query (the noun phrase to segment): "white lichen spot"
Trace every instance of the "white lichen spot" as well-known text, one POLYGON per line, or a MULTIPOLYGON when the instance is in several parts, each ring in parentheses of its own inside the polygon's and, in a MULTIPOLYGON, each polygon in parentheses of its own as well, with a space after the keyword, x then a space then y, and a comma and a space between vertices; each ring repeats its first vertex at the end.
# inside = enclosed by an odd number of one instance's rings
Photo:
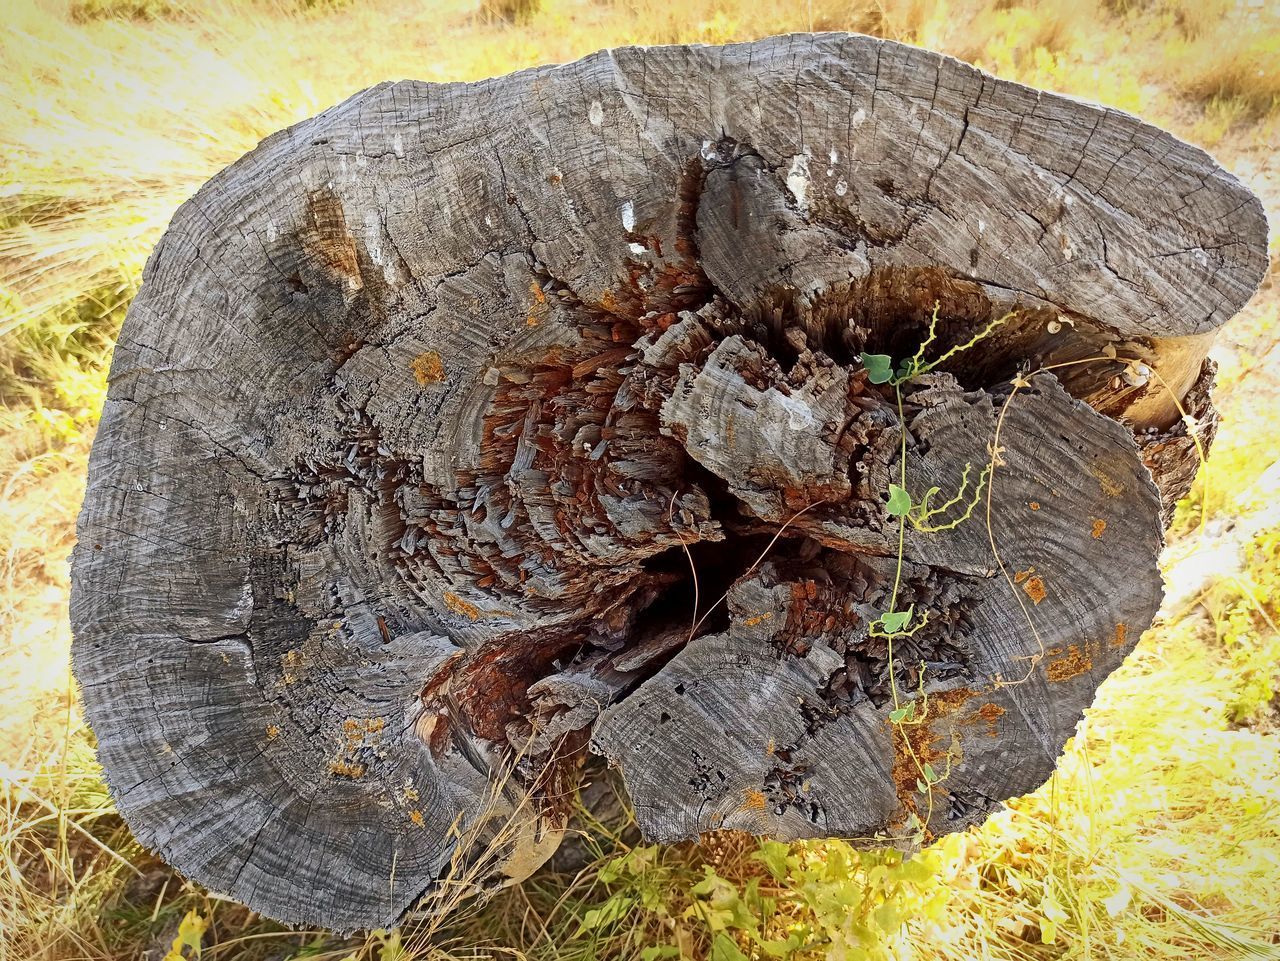
POLYGON ((978 230, 979 234, 984 234, 986 225, 984 220, 979 219, 977 223, 978 230))
POLYGON ((630 232, 635 226, 635 220, 634 205, 632 201, 628 200, 623 202, 620 209, 622 225, 626 231, 630 232))
POLYGON ((836 148, 832 147, 829 153, 829 162, 833 165, 839 162, 839 156, 838 152, 836 148))
POLYGON ((365 245, 370 258, 376 266, 383 267, 386 263, 385 256, 382 246, 381 225, 375 216, 371 216, 365 223, 365 245))
POLYGON ((393 151, 398 158, 404 158, 404 147, 402 134, 400 132, 396 132, 393 138, 393 151))
POLYGON ((644 245, 634 242, 629 244, 629 249, 633 254, 642 255, 648 252, 648 250, 644 245))
POLYGON ((855 128, 861 125, 866 119, 866 111, 860 107, 853 115, 850 120, 850 127, 855 128))
POLYGON ((786 178, 786 184, 796 201, 798 207, 803 210, 806 206, 806 197, 810 180, 808 162, 810 154, 806 147, 801 153, 794 156, 786 178))
POLYGON ((835 193, 839 196, 843 196, 847 193, 848 185, 846 181, 842 178, 840 178, 835 185, 835 193))
POLYGON ((492 215, 487 212, 484 216, 483 221, 486 227, 492 228, 494 226, 493 222, 492 215))
POLYGON ((588 117, 590 123, 594 126, 598 127, 603 123, 604 114, 602 105, 599 100, 593 100, 589 108, 588 117))
POLYGON ((779 398, 787 413, 788 421, 788 426, 791 430, 800 431, 811 428, 815 422, 815 418, 812 409, 803 401, 793 397, 779 394, 779 398))
POLYGON ((268 221, 266 225, 266 237, 268 242, 274 242, 278 236, 278 231, 274 221, 268 221))
POLYGON ((1074 202, 1074 197, 1069 193, 1065 194, 1064 193, 1063 202, 1065 206, 1071 206, 1074 202))
POLYGON ((710 162, 719 158, 716 150, 710 140, 704 140, 700 152, 701 158, 710 162))

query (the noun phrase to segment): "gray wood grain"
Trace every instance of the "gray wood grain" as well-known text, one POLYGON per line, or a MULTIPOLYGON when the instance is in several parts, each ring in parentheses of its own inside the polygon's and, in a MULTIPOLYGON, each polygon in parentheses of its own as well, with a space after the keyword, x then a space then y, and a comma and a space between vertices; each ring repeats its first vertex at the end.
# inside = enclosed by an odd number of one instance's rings
MULTIPOLYGON (((884 598, 896 541, 882 502, 902 441, 890 394, 867 383, 857 352, 912 353, 937 302, 941 348, 963 341, 989 319, 1016 308, 1016 320, 906 392, 911 483, 953 489, 964 464, 984 462, 997 411, 1017 370, 1115 351, 1150 363, 1211 422, 1204 351, 1260 282, 1267 260, 1260 203, 1204 153, 1126 114, 996 80, 954 59, 866 37, 822 33, 727 46, 620 49, 476 84, 384 83, 268 139, 184 203, 150 260, 117 345, 73 561, 73 662, 109 785, 135 835, 190 877, 281 920, 346 929, 393 924, 450 869, 462 833, 497 851, 480 885, 526 875, 555 848, 564 791, 589 743, 619 763, 646 833, 670 839, 725 825, 784 835, 893 833, 921 802, 903 788, 902 746, 886 722, 887 660, 865 629, 884 598), (690 638, 689 551, 700 571, 703 609, 724 590, 729 598, 690 638), (763 565, 749 565, 781 525, 803 508, 763 565)), ((1044 778, 1098 684, 1138 639, 1158 605, 1161 514, 1190 482, 1190 438, 1155 383, 1117 384, 1122 364, 1098 361, 1038 376, 1012 402, 993 488, 995 538, 1012 574, 1034 568, 1044 596, 1027 609, 996 567, 982 523, 908 539, 906 597, 936 619, 900 656, 926 662, 927 751, 959 754, 928 828, 951 831, 1044 778)))

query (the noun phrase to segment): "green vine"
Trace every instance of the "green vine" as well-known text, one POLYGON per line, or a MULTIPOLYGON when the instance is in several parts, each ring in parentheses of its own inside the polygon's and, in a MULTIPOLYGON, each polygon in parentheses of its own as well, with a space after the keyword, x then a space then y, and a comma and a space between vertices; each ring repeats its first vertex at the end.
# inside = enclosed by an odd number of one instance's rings
POLYGON ((920 664, 918 698, 904 703, 898 687, 894 648, 894 639, 913 636, 928 623, 928 611, 917 616, 914 603, 899 612, 898 607, 904 564, 905 537, 908 524, 919 533, 929 534, 955 529, 970 519, 990 479, 991 464, 982 470, 970 494, 972 464, 965 463, 956 494, 936 507, 931 502, 942 490, 932 486, 918 502, 910 495, 907 476, 907 436, 902 385, 930 372, 985 339, 1016 315, 1013 311, 991 320, 967 341, 952 347, 933 360, 926 360, 926 353, 936 340, 940 305, 935 301, 926 336, 915 353, 895 366, 890 355, 862 353, 860 357, 872 384, 891 386, 894 390, 901 441, 899 456, 900 467, 898 483, 890 483, 886 514, 899 520, 895 573, 888 608, 868 625, 869 636, 887 639, 888 669, 893 708, 888 715, 918 772, 917 789, 928 798, 928 808, 923 822, 913 813, 909 822, 920 841, 933 813, 933 787, 950 775, 951 757, 948 753, 945 770, 939 774, 930 762, 918 756, 905 728, 924 724, 928 718, 928 700, 924 690, 924 662, 920 664))

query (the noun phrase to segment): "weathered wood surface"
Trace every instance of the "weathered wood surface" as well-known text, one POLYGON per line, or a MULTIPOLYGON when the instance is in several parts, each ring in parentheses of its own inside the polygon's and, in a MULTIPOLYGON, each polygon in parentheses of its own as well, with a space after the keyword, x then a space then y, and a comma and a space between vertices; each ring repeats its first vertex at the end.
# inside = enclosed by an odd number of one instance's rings
POLYGON ((932 614, 928 628, 897 642, 892 668, 905 699, 928 697, 927 724, 893 728, 887 644, 866 630, 890 595, 898 525, 884 507, 902 439, 892 391, 868 383, 859 351, 911 354, 937 301, 942 349, 1015 307, 1017 317, 943 368, 903 387, 909 486, 955 491, 965 464, 983 466, 1016 373, 1108 352, 1145 361, 1212 427, 1204 355, 1213 334, 1250 297, 1265 269, 1265 227, 1259 202, 1201 151, 1122 113, 1000 82, 948 57, 869 38, 828 33, 729 46, 622 49, 478 84, 385 83, 267 140, 183 205, 151 259, 117 347, 74 558, 74 665, 110 787, 136 836, 188 875, 277 919, 348 929, 394 922, 448 871, 461 833, 491 852, 488 883, 528 873, 554 850, 578 759, 589 747, 619 763, 643 832, 667 840, 726 826, 782 836, 900 834, 913 812, 938 834, 968 824, 1043 781, 1097 686, 1131 649, 1159 606, 1162 512, 1191 481, 1190 441, 1169 391, 1105 358, 1033 377, 1007 406, 990 505, 955 530, 906 538, 902 600, 932 614), (929 813, 905 753, 951 765, 929 813), (703 613, 728 594, 692 633, 692 559, 703 613))

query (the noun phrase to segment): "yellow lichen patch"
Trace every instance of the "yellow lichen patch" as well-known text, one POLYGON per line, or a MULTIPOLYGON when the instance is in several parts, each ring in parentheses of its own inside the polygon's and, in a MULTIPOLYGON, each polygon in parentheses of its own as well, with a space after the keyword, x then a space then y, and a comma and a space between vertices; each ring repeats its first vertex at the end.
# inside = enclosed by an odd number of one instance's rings
POLYGON ((409 814, 410 819, 414 825, 420 828, 424 827, 425 821, 421 812, 417 809, 412 809, 409 814))
POLYGON ((419 798, 419 793, 413 786, 406 786, 403 793, 406 800, 413 801, 417 801, 419 798))
POLYGON ((1097 479, 1104 494, 1110 497, 1115 497, 1124 493, 1125 489, 1124 485, 1117 481, 1099 467, 1095 465, 1091 469, 1091 473, 1097 479))
MULTIPOLYGON (((1092 666, 1092 659, 1087 645, 1082 646, 1073 644, 1067 647, 1065 655, 1050 662, 1047 669, 1048 681, 1059 682, 1071 679, 1090 670, 1092 666)), ((1054 653, 1061 649, 1054 649, 1054 653)))
POLYGON ((445 592, 443 596, 444 603, 449 610, 466 617, 472 621, 478 620, 481 615, 480 609, 451 592, 445 592))
POLYGON ((348 717, 343 721, 342 728, 344 734, 349 741, 360 741, 368 735, 380 733, 385 726, 385 719, 381 717, 371 718, 364 718, 348 717))
POLYGON ((772 756, 777 752, 776 738, 770 737, 765 746, 765 751, 767 756, 772 756))
POLYGON ((1099 518, 1094 518, 1092 522, 1092 529, 1091 531, 1093 539, 1097 539, 1101 538, 1107 526, 1107 522, 1103 519, 1099 518))
POLYGON ((329 767, 330 773, 336 776, 354 780, 363 776, 366 770, 365 764, 357 762, 351 762, 345 759, 338 759, 330 762, 329 767))
POLYGON ((761 791, 753 789, 748 789, 744 792, 746 808, 757 811, 763 811, 767 806, 767 801, 766 797, 761 791))
POLYGON ((1028 505, 1032 511, 1038 511, 1042 508, 1038 501, 1030 501, 1028 505))
POLYGON ((272 740, 279 736, 280 732, 280 728, 274 724, 268 724, 265 730, 266 735, 269 740, 272 740))
POLYGON ((298 679, 300 669, 304 666, 304 658, 302 652, 297 649, 291 649, 281 656, 280 661, 283 674, 283 683, 292 684, 298 679))
POLYGON ((753 627, 773 617, 773 612, 764 612, 764 613, 747 618, 744 622, 744 626, 753 627))
POLYGON ((409 367, 420 386, 425 386, 441 382, 445 377, 445 370, 439 353, 435 351, 427 351, 414 358, 409 367))

